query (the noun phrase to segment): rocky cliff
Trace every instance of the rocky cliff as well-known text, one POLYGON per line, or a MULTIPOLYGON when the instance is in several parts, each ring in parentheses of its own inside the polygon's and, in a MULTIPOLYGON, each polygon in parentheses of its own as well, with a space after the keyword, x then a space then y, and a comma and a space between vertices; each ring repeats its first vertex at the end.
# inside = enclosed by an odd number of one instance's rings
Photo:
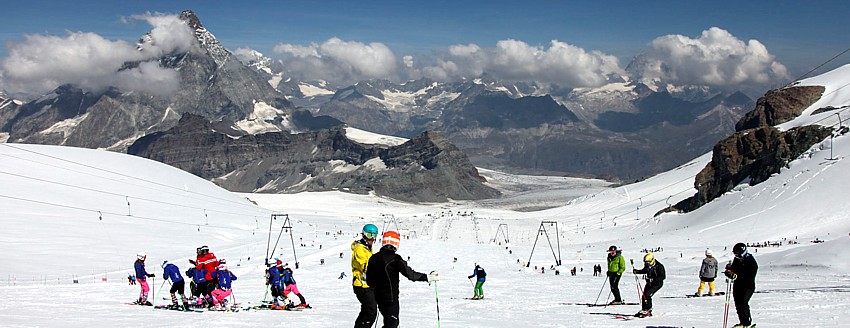
POLYGON ((188 114, 183 116, 178 125, 167 131, 155 133, 139 139, 128 149, 129 153, 169 164, 215 182, 228 190, 244 192, 282 192, 321 191, 338 190, 363 194, 373 192, 378 195, 411 202, 439 202, 451 199, 478 199, 498 197, 499 192, 484 185, 482 179, 464 154, 438 133, 426 132, 401 145, 389 148, 356 143, 345 137, 345 128, 339 127, 297 134, 285 132, 272 132, 235 138, 217 131, 204 117, 188 114))
POLYGON ((673 209, 684 212, 689 212, 722 195, 741 183, 755 185, 765 181, 789 163, 800 156, 814 145, 822 141, 833 132, 831 128, 816 125, 804 126, 782 131, 772 126, 792 120, 800 115, 803 111, 820 98, 824 87, 795 87, 772 90, 758 100, 755 109, 740 120, 737 125, 739 131, 714 145, 712 160, 695 178, 694 187, 698 190, 697 194, 676 204, 673 209))

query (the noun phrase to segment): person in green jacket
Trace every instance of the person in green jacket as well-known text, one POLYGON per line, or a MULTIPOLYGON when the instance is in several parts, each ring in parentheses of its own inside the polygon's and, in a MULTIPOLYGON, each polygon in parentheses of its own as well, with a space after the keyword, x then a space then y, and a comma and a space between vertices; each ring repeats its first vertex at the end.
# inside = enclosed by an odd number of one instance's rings
POLYGON ((618 285, 621 277, 626 268, 626 263, 621 251, 622 250, 613 245, 609 247, 607 259, 608 268, 607 273, 611 290, 614 297, 614 300, 608 305, 622 305, 624 302, 621 297, 618 285))

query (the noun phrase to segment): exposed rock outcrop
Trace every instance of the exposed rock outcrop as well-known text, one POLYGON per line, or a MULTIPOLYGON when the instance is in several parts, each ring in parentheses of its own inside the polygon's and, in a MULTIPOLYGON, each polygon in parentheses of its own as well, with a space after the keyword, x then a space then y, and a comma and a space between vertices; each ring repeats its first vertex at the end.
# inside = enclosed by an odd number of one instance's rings
POLYGON ((808 86, 772 90, 758 100, 755 109, 744 117, 736 126, 740 131, 716 144, 713 149, 712 161, 695 177, 694 187, 698 190, 697 194, 676 204, 673 209, 684 212, 689 212, 733 189, 737 185, 744 183, 755 185, 765 181, 772 175, 780 172, 782 168, 831 134, 832 128, 815 125, 796 127, 784 132, 772 126, 792 120, 819 99, 825 88, 818 86, 808 86))
POLYGON ((770 90, 762 97, 758 99, 755 109, 744 116, 736 125, 736 131, 740 131, 767 126, 774 126, 792 120, 800 115, 802 111, 810 106, 820 98, 825 90, 824 86, 800 86, 794 87, 770 90))
POLYGON ((501 193, 484 185, 481 177, 463 153, 438 133, 426 132, 401 145, 387 148, 356 143, 345 137, 345 129, 339 127, 298 134, 279 132, 250 135, 235 138, 219 132, 203 117, 187 113, 172 130, 155 133, 140 139, 127 149, 129 153, 166 163, 215 182, 228 190, 243 192, 291 192, 340 190, 356 193, 374 193, 399 200, 417 202, 438 202, 450 199, 480 199, 497 197, 501 193))

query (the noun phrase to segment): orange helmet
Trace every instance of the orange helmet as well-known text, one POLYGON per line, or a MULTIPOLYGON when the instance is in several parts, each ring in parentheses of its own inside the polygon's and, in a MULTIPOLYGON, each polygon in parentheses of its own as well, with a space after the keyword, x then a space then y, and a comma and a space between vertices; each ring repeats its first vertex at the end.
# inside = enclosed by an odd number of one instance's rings
POLYGON ((399 247, 400 243, 400 236, 398 232, 394 231, 388 231, 383 234, 382 243, 382 245, 391 245, 397 249, 399 247))

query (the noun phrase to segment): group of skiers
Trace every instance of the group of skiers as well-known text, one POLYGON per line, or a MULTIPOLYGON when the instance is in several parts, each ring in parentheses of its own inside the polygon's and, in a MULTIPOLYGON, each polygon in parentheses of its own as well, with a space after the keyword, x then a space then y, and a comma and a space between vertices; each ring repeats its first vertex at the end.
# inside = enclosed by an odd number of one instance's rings
MULTIPOLYGON (((755 277, 757 273, 758 266, 754 258, 747 250, 747 246, 743 243, 738 243, 733 246, 732 252, 735 258, 725 266, 724 274, 732 283, 732 292, 739 323, 732 328, 748 328, 753 326, 749 305, 749 301, 755 290, 755 277)), ((653 253, 647 253, 643 258, 644 266, 640 269, 635 268, 632 260, 633 274, 643 274, 646 283, 641 292, 641 310, 634 315, 638 317, 652 316, 652 296, 662 288, 666 275, 664 265, 657 261, 653 253)), ((608 266, 607 274, 611 292, 615 299, 607 305, 620 305, 625 304, 621 297, 618 286, 621 277, 626 268, 622 250, 614 246, 610 246, 608 250, 607 262, 608 266)), ((718 264, 710 249, 707 249, 699 271, 700 284, 694 296, 716 296, 714 282, 718 272, 718 264), (710 293, 702 294, 706 284, 710 293)))
POLYGON ((269 285, 273 299, 271 309, 283 309, 297 307, 306 308, 310 308, 310 305, 306 303, 305 297, 300 293, 293 275, 293 270, 288 267, 284 267, 282 260, 275 258, 267 272, 267 277, 266 284, 269 285), (296 295, 301 303, 298 304, 290 304, 287 302, 289 293, 296 295))
MULTIPOLYGON (((400 245, 401 236, 395 231, 386 231, 382 237, 382 245, 379 251, 373 254, 372 247, 377 238, 378 228, 372 224, 366 224, 360 234, 360 238, 351 244, 352 256, 351 262, 353 291, 360 304, 360 311, 355 321, 355 327, 371 327, 376 320, 379 312, 383 319, 383 327, 397 327, 399 323, 399 276, 403 276, 412 281, 437 282, 440 276, 434 271, 427 275, 413 270, 403 258, 396 253, 400 245)), ((232 295, 231 282, 237 278, 228 268, 224 259, 218 260, 206 245, 197 248, 197 260, 188 260, 193 265, 185 274, 192 278, 191 287, 193 300, 199 306, 221 309, 228 307, 228 297, 232 295)), ((733 248, 734 259, 725 266, 724 274, 732 284, 732 293, 739 321, 733 328, 745 328, 752 327, 749 301, 755 290, 755 281, 758 265, 744 243, 736 243, 733 248)), ((271 308, 298 307, 309 307, 304 297, 299 291, 291 269, 284 266, 281 260, 275 258, 269 265, 266 283, 270 288, 273 299, 271 308), (286 304, 287 296, 291 293, 299 297, 300 304, 286 304)), ((641 310, 634 316, 639 317, 652 316, 653 303, 652 298, 663 286, 666 274, 664 265, 656 259, 653 253, 646 253, 643 258, 643 268, 637 269, 631 260, 632 272, 636 275, 644 275, 645 283, 642 289, 638 286, 641 293, 641 310)), ((626 269, 626 262, 621 249, 613 245, 608 248, 607 263, 607 281, 614 299, 606 305, 625 305, 619 290, 619 282, 626 269)), ((162 261, 163 277, 171 282, 170 292, 172 303, 171 308, 188 310, 190 305, 184 293, 184 279, 177 265, 168 261, 162 261), (177 293, 183 305, 178 303, 177 293)), ((706 249, 699 272, 700 284, 694 296, 716 296, 714 281, 717 277, 719 266, 710 249, 706 249), (707 284, 709 294, 702 294, 707 284)), ((148 298, 150 288, 146 278, 154 278, 156 274, 148 273, 145 267, 146 253, 140 251, 134 264, 135 278, 141 290, 137 304, 152 305, 148 298)), ((487 275, 482 266, 476 263, 473 273, 467 279, 475 278, 473 300, 484 299, 483 285, 487 275)))
MULTIPOLYGON (((195 306, 221 310, 229 307, 228 297, 232 295, 231 282, 238 279, 229 269, 224 259, 219 260, 209 250, 208 246, 201 246, 196 249, 197 256, 195 260, 188 260, 194 266, 185 272, 186 276, 193 278, 190 284, 192 295, 192 300, 195 306)), ((189 300, 185 294, 185 280, 177 265, 166 260, 162 262, 163 278, 171 283, 170 294, 172 303, 168 308, 188 311, 190 307, 189 300), (177 294, 179 294, 182 305, 178 301, 177 294)), ((148 298, 150 288, 147 282, 147 278, 154 278, 155 274, 146 272, 145 263, 147 254, 143 251, 137 254, 137 258, 134 264, 135 272, 135 278, 140 286, 141 290, 139 297, 135 304, 151 306, 152 304, 148 298)))

